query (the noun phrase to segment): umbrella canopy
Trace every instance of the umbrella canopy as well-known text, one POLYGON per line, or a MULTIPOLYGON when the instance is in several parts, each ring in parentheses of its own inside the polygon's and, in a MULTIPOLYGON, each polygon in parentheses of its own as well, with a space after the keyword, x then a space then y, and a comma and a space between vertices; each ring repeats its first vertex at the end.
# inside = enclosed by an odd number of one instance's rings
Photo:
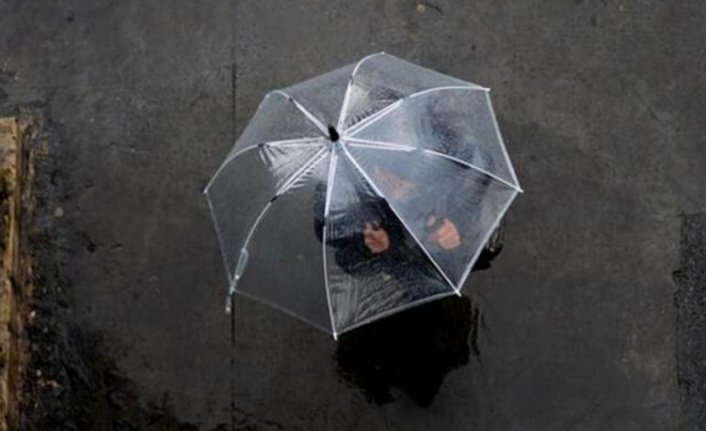
POLYGON ((297 317, 335 336, 395 312, 449 295, 458 294, 489 237, 521 189, 499 133, 487 88, 462 81, 382 53, 312 79, 268 94, 205 190, 221 246, 229 282, 229 292, 251 297, 297 317))

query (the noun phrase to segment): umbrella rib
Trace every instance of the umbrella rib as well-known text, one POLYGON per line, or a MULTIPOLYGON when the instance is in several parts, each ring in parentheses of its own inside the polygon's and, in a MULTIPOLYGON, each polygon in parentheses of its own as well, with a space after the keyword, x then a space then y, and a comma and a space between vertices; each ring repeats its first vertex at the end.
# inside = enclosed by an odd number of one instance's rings
POLYGON ((515 172, 505 145, 503 139, 501 135, 499 126, 493 107, 491 99, 489 93, 486 93, 486 96, 489 109, 493 121, 496 134, 499 143, 506 162, 508 164, 511 176, 512 176, 515 183, 519 185, 519 182, 515 172))
POLYGON ((345 114, 349 104, 350 98, 351 89, 355 75, 363 63, 371 58, 376 56, 385 55, 385 52, 381 52, 372 54, 365 57, 358 61, 351 73, 347 86, 339 116, 336 127, 340 131, 343 124, 345 114))
POLYGON ((247 147, 238 151, 230 157, 229 155, 213 175, 204 189, 204 193, 205 193, 225 167, 238 157, 254 149, 260 148, 263 146, 283 147, 308 146, 312 146, 326 145, 321 141, 322 137, 305 137, 301 138, 264 142, 247 147), (313 141, 318 141, 320 142, 311 142, 313 141))
POLYGON ((322 248, 324 272, 324 280, 331 327, 332 333, 335 341, 337 338, 337 331, 335 325, 331 299, 331 295, 329 283, 327 257, 327 251, 326 247, 327 241, 329 220, 328 219, 330 208, 331 197, 335 181, 335 174, 337 166, 337 161, 338 157, 336 152, 332 152, 331 158, 329 164, 329 168, 327 182, 327 188, 324 209, 324 222, 322 236, 322 248))
POLYGON ((376 112, 345 130, 344 133, 347 136, 352 136, 360 131, 364 129, 369 125, 376 122, 379 119, 385 116, 390 112, 393 111, 399 107, 403 99, 400 99, 396 101, 376 112))
POLYGON ((430 252, 426 248, 421 241, 400 215, 392 203, 369 176, 350 153, 345 144, 344 143, 341 147, 349 161, 353 164, 356 169, 363 177, 368 184, 375 192, 377 194, 386 201, 392 211, 406 230, 429 259, 434 266, 453 290, 457 292, 454 284, 432 256, 430 252))
POLYGON ((322 159, 322 155, 327 151, 327 147, 324 146, 308 161, 285 182, 276 192, 272 199, 273 200, 280 196, 289 190, 292 185, 304 175, 316 164, 322 159))
MULTIPOLYGON (((251 227, 241 247, 241 250, 247 250, 247 247, 256 229, 267 212, 277 198, 289 190, 294 183, 302 177, 323 159, 322 155, 326 152, 327 148, 323 147, 308 161, 287 180, 275 193, 268 203, 263 207, 255 221, 251 227)), ((229 294, 235 293, 235 286, 238 280, 233 277, 230 284, 229 294)))
POLYGON ((482 245, 471 259, 460 280, 458 285, 457 292, 460 292, 463 285, 470 274, 473 267, 490 238, 502 219, 514 200, 521 191, 516 190, 504 205, 498 214, 495 220, 481 242, 482 245))
POLYGON ((471 163, 459 158, 433 150, 420 148, 408 145, 387 142, 348 137, 346 140, 350 145, 385 151, 385 150, 414 151, 421 151, 427 154, 443 158, 457 163, 477 171, 519 192, 524 192, 520 187, 509 182, 494 174, 471 163))
POLYGON ((427 89, 412 93, 398 100, 372 115, 353 125, 344 131, 344 136, 353 136, 375 123, 400 107, 404 102, 419 96, 430 93, 442 91, 458 90, 471 91, 482 91, 489 92, 488 88, 477 86, 473 86, 473 84, 469 84, 468 86, 440 86, 427 89))
POLYGON ((291 96, 282 90, 274 90, 273 93, 282 95, 284 97, 294 104, 297 109, 304 114, 305 117, 312 123, 326 136, 328 136, 328 128, 317 118, 301 104, 291 96))

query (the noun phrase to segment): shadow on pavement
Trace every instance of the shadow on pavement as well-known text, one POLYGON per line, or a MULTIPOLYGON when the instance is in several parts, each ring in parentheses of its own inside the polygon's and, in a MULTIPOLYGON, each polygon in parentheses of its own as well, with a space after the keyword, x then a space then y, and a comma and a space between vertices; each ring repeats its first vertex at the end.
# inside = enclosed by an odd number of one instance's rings
MULTIPOLYGON (((484 325, 481 311, 476 304, 468 298, 452 296, 425 304, 377 321, 343 335, 339 340, 336 353, 340 373, 343 378, 361 388, 369 402, 380 405, 394 401, 393 388, 401 390, 420 407, 428 407, 433 401, 447 373, 452 370, 468 363, 471 354, 480 360, 480 351, 478 341, 479 329, 484 325)), ((493 252, 484 251, 474 267, 473 271, 489 268, 492 260, 501 250, 498 246, 493 252)))

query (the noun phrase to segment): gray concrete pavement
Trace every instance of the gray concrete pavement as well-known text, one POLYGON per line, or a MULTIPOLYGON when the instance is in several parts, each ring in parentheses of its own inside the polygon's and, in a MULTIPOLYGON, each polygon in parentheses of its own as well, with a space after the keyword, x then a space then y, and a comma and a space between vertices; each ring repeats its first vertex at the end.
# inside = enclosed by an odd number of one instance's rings
POLYGON ((5 110, 31 103, 47 117, 57 184, 46 184, 49 213, 61 206, 64 216, 39 221, 51 235, 62 288, 70 292, 70 307, 60 314, 77 330, 99 335, 101 356, 131 388, 135 406, 161 405, 173 418, 157 427, 142 415, 115 413, 110 418, 138 421, 142 429, 200 429, 373 430, 646 430, 703 429, 681 416, 672 272, 680 268, 681 215, 706 212, 704 51, 706 7, 699 2, 613 1, 512 2, 439 0, 421 5, 411 1, 239 1, 235 2, 77 1, 47 3, 6 0, 0 4, 0 102, 5 110), (472 274, 464 291, 482 320, 463 306, 450 306, 476 324, 454 342, 469 350, 438 375, 415 369, 432 382, 423 407, 406 384, 390 379, 387 399, 371 398, 352 364, 366 354, 359 339, 341 347, 323 334, 264 306, 239 297, 235 310, 236 347, 231 352, 229 319, 223 312, 225 277, 206 205, 200 191, 268 89, 281 87, 382 50, 491 88, 498 118, 525 192, 509 211, 504 249, 489 269, 472 274))

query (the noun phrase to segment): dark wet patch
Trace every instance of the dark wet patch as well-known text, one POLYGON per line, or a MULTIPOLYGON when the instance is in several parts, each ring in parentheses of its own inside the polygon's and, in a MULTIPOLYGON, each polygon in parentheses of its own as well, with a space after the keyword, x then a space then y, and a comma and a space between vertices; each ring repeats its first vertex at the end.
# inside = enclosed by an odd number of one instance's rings
MULTIPOLYGON (((6 70, 0 64, 0 108, 7 108, 3 106, 5 105, 9 99, 9 95, 3 87, 8 84, 13 80, 14 80, 16 75, 15 72, 6 70)), ((2 109, 3 112, 7 109, 2 109)))
POLYGON ((339 341, 336 354, 341 375, 349 381, 361 387, 368 401, 379 405, 394 401, 391 388, 401 388, 418 406, 427 407, 432 403, 446 374, 450 371, 468 362, 470 354, 469 341, 472 326, 477 325, 477 314, 473 314, 471 301, 464 297, 447 297, 406 311, 370 324, 342 336, 339 341))
MULTIPOLYGON (((72 247, 67 247, 66 226, 58 223, 52 212, 53 208, 65 206, 77 187, 71 186, 70 169, 58 169, 71 163, 66 157, 52 151, 50 144, 47 155, 37 159, 35 185, 36 208, 31 217, 24 221, 27 226, 26 246, 34 258, 33 279, 34 290, 31 300, 31 310, 26 333, 29 350, 25 371, 20 409, 19 428, 24 431, 74 431, 79 430, 124 431, 188 431, 204 429, 197 424, 178 421, 167 393, 159 401, 142 399, 138 385, 121 374, 114 360, 114 351, 103 337, 89 328, 77 318, 70 283, 65 275, 66 261, 72 247)), ((49 124, 46 129, 52 140, 60 142, 63 134, 57 124, 49 124)), ((90 252, 95 251, 96 245, 86 234, 75 239, 90 252)), ((214 430, 226 430, 227 425, 218 425, 214 430)), ((40 145, 30 141, 28 145, 40 145)))
POLYGON ((706 213, 683 216, 681 236, 681 268, 673 274, 678 287, 675 296, 677 323, 677 367, 684 419, 684 430, 689 431, 697 431, 706 430, 706 213))
POLYGON ((96 244, 92 239, 91 237, 84 233, 82 233, 81 236, 83 240, 85 249, 90 253, 94 253, 97 249, 97 245, 96 244))
POLYGON ((0 67, 0 84, 5 84, 10 82, 15 79, 16 75, 16 72, 9 70, 4 69, 1 65, 0 67))
MULTIPOLYGON (((196 424, 186 423, 176 420, 174 411, 166 393, 160 401, 143 404, 139 397, 139 389, 134 383, 122 376, 109 355, 106 344, 101 337, 62 319, 52 320, 57 314, 45 309, 37 318, 38 324, 31 328, 30 335, 33 348, 32 359, 26 385, 30 391, 32 401, 24 408, 25 430, 92 430, 111 431, 115 430, 192 431, 202 429, 196 424)), ((216 429, 227 429, 224 425, 216 429)))

